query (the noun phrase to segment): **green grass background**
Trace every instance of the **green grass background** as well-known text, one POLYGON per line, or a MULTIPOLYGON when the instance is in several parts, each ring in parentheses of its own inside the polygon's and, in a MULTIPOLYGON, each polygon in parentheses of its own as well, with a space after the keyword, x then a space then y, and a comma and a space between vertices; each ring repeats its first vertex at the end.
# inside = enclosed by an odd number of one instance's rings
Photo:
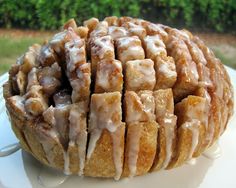
POLYGON ((0 75, 8 71, 11 65, 11 64, 15 63, 17 58, 27 50, 29 46, 35 43, 41 43, 45 40, 43 38, 37 37, 19 37, 21 38, 10 37, 2 36, 4 37, 0 37, 0 75))

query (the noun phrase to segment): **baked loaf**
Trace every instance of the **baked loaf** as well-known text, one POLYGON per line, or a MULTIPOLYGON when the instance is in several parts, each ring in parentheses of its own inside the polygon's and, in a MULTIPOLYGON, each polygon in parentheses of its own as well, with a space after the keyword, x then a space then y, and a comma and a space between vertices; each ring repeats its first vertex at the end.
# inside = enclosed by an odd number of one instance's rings
POLYGON ((12 128, 18 138, 23 149, 30 153, 43 164, 62 170, 67 174, 75 174, 96 177, 112 177, 116 179, 123 177, 131 177, 162 169, 170 169, 180 166, 188 160, 201 154, 217 140, 224 131, 233 112, 233 92, 229 77, 224 67, 209 48, 198 38, 186 30, 179 30, 159 24, 155 24, 141 19, 126 17, 107 17, 102 21, 92 18, 84 22, 84 26, 78 27, 73 19, 64 24, 63 30, 42 45, 35 44, 24 54, 19 58, 9 71, 9 80, 4 86, 4 95, 11 122, 12 128))

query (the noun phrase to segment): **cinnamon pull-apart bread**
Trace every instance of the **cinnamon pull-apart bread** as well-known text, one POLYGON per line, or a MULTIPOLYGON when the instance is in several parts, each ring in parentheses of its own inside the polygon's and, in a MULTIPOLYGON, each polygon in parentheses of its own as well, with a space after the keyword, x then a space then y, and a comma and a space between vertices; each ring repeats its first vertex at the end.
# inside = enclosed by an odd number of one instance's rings
POLYGON ((52 39, 42 45, 35 44, 29 48, 27 52, 17 59, 16 64, 9 70, 9 80, 4 86, 4 96, 13 131, 20 141, 21 147, 45 165, 61 170, 66 174, 75 174, 87 176, 119 179, 123 177, 132 177, 163 169, 169 169, 180 166, 192 158, 197 157, 218 140, 225 130, 229 119, 233 113, 233 91, 229 77, 224 67, 209 48, 198 38, 186 30, 178 30, 164 25, 151 23, 145 20, 128 17, 119 18, 112 16, 100 21, 96 18, 92 18, 84 22, 83 26, 78 27, 74 19, 70 19, 63 27, 62 31, 52 37, 52 39))

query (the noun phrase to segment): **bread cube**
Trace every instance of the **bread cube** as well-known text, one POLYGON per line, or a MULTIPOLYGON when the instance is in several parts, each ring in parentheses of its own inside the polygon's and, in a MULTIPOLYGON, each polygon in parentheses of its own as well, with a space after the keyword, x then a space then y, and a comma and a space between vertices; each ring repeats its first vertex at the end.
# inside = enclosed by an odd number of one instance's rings
POLYGON ((166 40, 168 36, 167 32, 166 32, 161 24, 156 24, 148 22, 144 22, 146 21, 142 22, 142 26, 145 27, 146 31, 147 31, 147 35, 160 35, 163 40, 166 40))
POLYGON ((32 68, 30 72, 29 72, 27 76, 28 78, 27 77, 28 83, 27 84, 26 91, 30 91, 28 90, 34 85, 39 85, 37 74, 37 72, 38 72, 36 68, 34 68, 36 67, 32 68))
POLYGON ((118 24, 118 17, 114 16, 111 16, 107 17, 103 20, 107 22, 109 26, 117 26, 118 24))
POLYGON ((155 120, 154 109, 155 111, 155 105, 154 98, 152 95, 152 91, 150 91, 144 90, 146 91, 141 91, 137 93, 136 93, 133 91, 126 91, 125 94, 124 104, 125 108, 125 119, 126 123, 137 122, 145 122, 155 120))
POLYGON ((150 35, 146 36, 143 40, 144 49, 145 49, 146 58, 149 58, 153 60, 154 61, 157 59, 155 58, 161 54, 167 55, 166 49, 165 45, 159 35, 149 36, 150 35))
POLYGON ((93 131, 95 129, 107 129, 112 132, 119 126, 120 126, 122 117, 121 102, 121 93, 119 92, 110 92, 112 93, 94 94, 91 96, 90 110, 89 131, 93 131))
POLYGON ((123 82, 122 65, 120 61, 116 60, 103 60, 97 65, 97 69, 95 83, 95 93, 112 92, 117 91, 122 92, 123 86, 123 82))
POLYGON ((173 88, 174 97, 176 102, 180 101, 182 99, 190 94, 196 90, 198 86, 198 74, 196 70, 196 65, 195 63, 184 58, 179 60, 176 63, 177 79, 175 84, 173 88), (184 70, 186 71, 183 71, 184 70))
POLYGON ((183 40, 178 39, 174 36, 170 36, 171 40, 171 42, 166 42, 168 43, 167 47, 168 51, 174 59, 175 60, 177 75, 177 80, 173 88, 174 98, 175 96, 175 101, 179 101, 196 90, 197 89, 199 76, 197 70, 196 64, 194 63, 186 45, 183 40))
POLYGON ((42 46, 42 47, 40 51, 40 53, 37 59, 42 66, 49 66, 56 62, 58 62, 58 57, 54 50, 49 46, 51 45, 46 45, 42 46))
POLYGON ((88 100, 90 95, 91 74, 91 64, 89 63, 85 63, 76 69, 76 73, 77 77, 72 79, 70 79, 70 83, 72 88, 72 96, 71 94, 72 102, 74 103, 85 100, 88 100))
POLYGON ((133 20, 133 18, 132 17, 124 16, 122 18, 121 16, 118 20, 119 24, 119 26, 121 26, 127 22, 132 22, 133 20))
MULTIPOLYGON (((198 121, 198 132, 200 138, 198 141, 198 147, 196 147, 194 151, 196 151, 191 155, 198 156, 205 150, 205 149, 212 140, 214 136, 211 133, 212 126, 211 121, 213 113, 210 113, 210 117, 209 118, 209 113, 210 109, 209 102, 206 98, 191 95, 184 99, 180 102, 176 104, 175 108, 175 112, 178 117, 178 126, 183 126, 187 123, 193 121, 198 121)), ((218 132, 219 124, 217 124, 217 123, 213 125, 215 129, 214 133, 218 132)), ((214 105, 214 102, 211 103, 214 105)))
POLYGON ((153 90, 156 83, 156 79, 155 75, 154 64, 152 60, 150 59, 145 59, 141 60, 137 60, 129 61, 126 63, 126 69, 125 76, 126 74, 125 86, 126 90, 136 91, 145 90, 153 90))
POLYGON ((143 29, 143 27, 132 22, 127 22, 122 25, 122 26, 126 28, 127 28, 128 32, 129 30, 129 35, 132 36, 137 36, 141 39, 143 39, 146 35, 146 31, 144 27, 143 29))
POLYGON ((176 70, 175 63, 172 57, 161 54, 161 55, 156 57, 155 64, 156 78, 156 82, 155 89, 163 89, 172 88, 174 85, 177 79, 177 75, 176 70))
POLYGON ((82 39, 78 39, 76 40, 70 40, 69 42, 65 43, 66 60, 66 64, 68 73, 72 72, 76 69, 81 65, 85 63, 86 63, 86 56, 85 41, 82 39))
POLYGON ((14 96, 12 96, 7 99, 8 104, 7 108, 13 111, 17 117, 22 118, 28 117, 27 116, 27 114, 25 108, 25 98, 24 96, 16 95, 14 96))
POLYGON ((42 86, 36 85, 32 85, 29 90, 26 94, 25 97, 26 97, 25 106, 26 111, 31 115, 36 116, 41 115, 48 107, 48 100, 46 96, 44 94, 42 88, 42 86))
POLYGON ((102 37, 107 35, 108 31, 108 23, 105 21, 101 21, 103 22, 99 22, 94 29, 90 34, 89 36, 91 40, 92 39, 98 37, 102 37))
POLYGON ((111 36, 106 36, 102 37, 96 38, 92 41, 91 46, 91 57, 92 67, 92 71, 94 74, 96 73, 97 63, 104 59, 107 60, 111 60, 115 59, 114 45, 111 36))
POLYGON ((17 90, 18 91, 20 95, 24 95, 26 90, 27 84, 27 77, 26 75, 23 71, 19 71, 16 75, 14 79, 15 79, 16 86, 17 90))
POLYGON ((76 33, 81 37, 79 38, 86 39, 87 39, 89 30, 88 27, 87 27, 82 26, 78 27, 74 29, 76 33))
POLYGON ((87 120, 88 105, 87 101, 81 101, 83 102, 76 103, 71 105, 70 109, 69 120, 69 137, 70 141, 74 142, 79 144, 78 141, 79 134, 87 130, 87 123, 86 118, 87 120))
POLYGON ((145 58, 145 54, 143 49, 141 43, 140 39, 136 36, 131 36, 133 37, 124 37, 117 39, 116 44, 117 50, 117 54, 118 58, 123 64, 123 65, 128 61, 132 60, 136 60, 138 59, 140 60, 145 58))
POLYGON ((70 27, 74 29, 78 28, 77 27, 77 25, 74 19, 72 19, 74 18, 70 19, 65 23, 63 27, 64 29, 68 29, 70 27))
POLYGON ((184 99, 180 102, 175 105, 175 112, 178 117, 178 124, 183 124, 183 123, 192 119, 196 119, 203 123, 204 123, 208 122, 207 101, 206 99, 201 97, 190 95, 188 97, 184 99))
POLYGON ((89 33, 95 29, 99 22, 100 21, 96 18, 91 18, 83 22, 84 26, 88 27, 89 31, 89 33))
POLYGON ((155 101, 155 110, 157 121, 159 117, 164 117, 166 113, 173 114, 174 112, 174 103, 172 89, 160 89, 158 90, 153 92, 153 94, 155 101))
POLYGON ((23 57, 23 61, 21 65, 20 64, 20 69, 23 73, 28 74, 33 67, 38 66, 36 60, 39 54, 41 47, 40 45, 36 44, 35 44, 28 48, 30 49, 25 53, 23 57))
POLYGON ((127 37, 128 35, 128 33, 126 29, 122 27, 114 26, 110 26, 108 29, 108 35, 110 35, 114 41, 115 40, 116 40, 123 37, 127 37))
POLYGON ((55 34, 49 42, 50 47, 55 51, 60 58, 59 58, 61 62, 64 61, 65 57, 65 43, 67 43, 69 41, 74 40, 72 41, 80 40, 80 38, 76 33, 73 28, 69 27, 68 30, 65 30, 59 33, 55 34))
MULTIPOLYGON (((55 63, 50 66, 44 67, 42 67, 38 72, 38 80, 40 84, 43 88, 43 91, 49 96, 56 92, 59 88, 61 85, 60 78, 61 80, 61 67, 57 64, 59 63, 55 63)), ((29 78, 29 75, 28 76, 29 78)))

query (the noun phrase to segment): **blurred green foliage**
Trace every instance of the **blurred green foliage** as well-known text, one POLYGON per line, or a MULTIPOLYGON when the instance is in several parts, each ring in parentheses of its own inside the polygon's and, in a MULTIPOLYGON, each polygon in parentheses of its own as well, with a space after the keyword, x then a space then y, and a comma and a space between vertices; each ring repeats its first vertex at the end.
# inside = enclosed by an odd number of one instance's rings
POLYGON ((17 38, 16 37, 4 36, 6 37, 1 36, 0 39, 0 75, 8 71, 11 65, 11 64, 15 63, 17 58, 27 50, 29 46, 35 43, 41 43, 43 42, 45 38, 37 37, 29 37, 29 36, 17 38))
POLYGON ((90 0, 65 0, 61 1, 57 0, 52 1, 44 0, 0 0, 0 26, 9 28, 12 27, 38 29, 49 29, 53 30, 60 27, 67 19, 74 17, 79 24, 81 24, 83 20, 93 17, 97 17, 102 19, 106 16, 113 15, 119 16, 123 15, 143 18, 157 22, 157 21, 174 26, 186 26, 192 28, 207 28, 221 32, 226 31, 236 31, 236 0, 138 0, 140 1, 132 0, 96 0, 98 1, 90 0))

